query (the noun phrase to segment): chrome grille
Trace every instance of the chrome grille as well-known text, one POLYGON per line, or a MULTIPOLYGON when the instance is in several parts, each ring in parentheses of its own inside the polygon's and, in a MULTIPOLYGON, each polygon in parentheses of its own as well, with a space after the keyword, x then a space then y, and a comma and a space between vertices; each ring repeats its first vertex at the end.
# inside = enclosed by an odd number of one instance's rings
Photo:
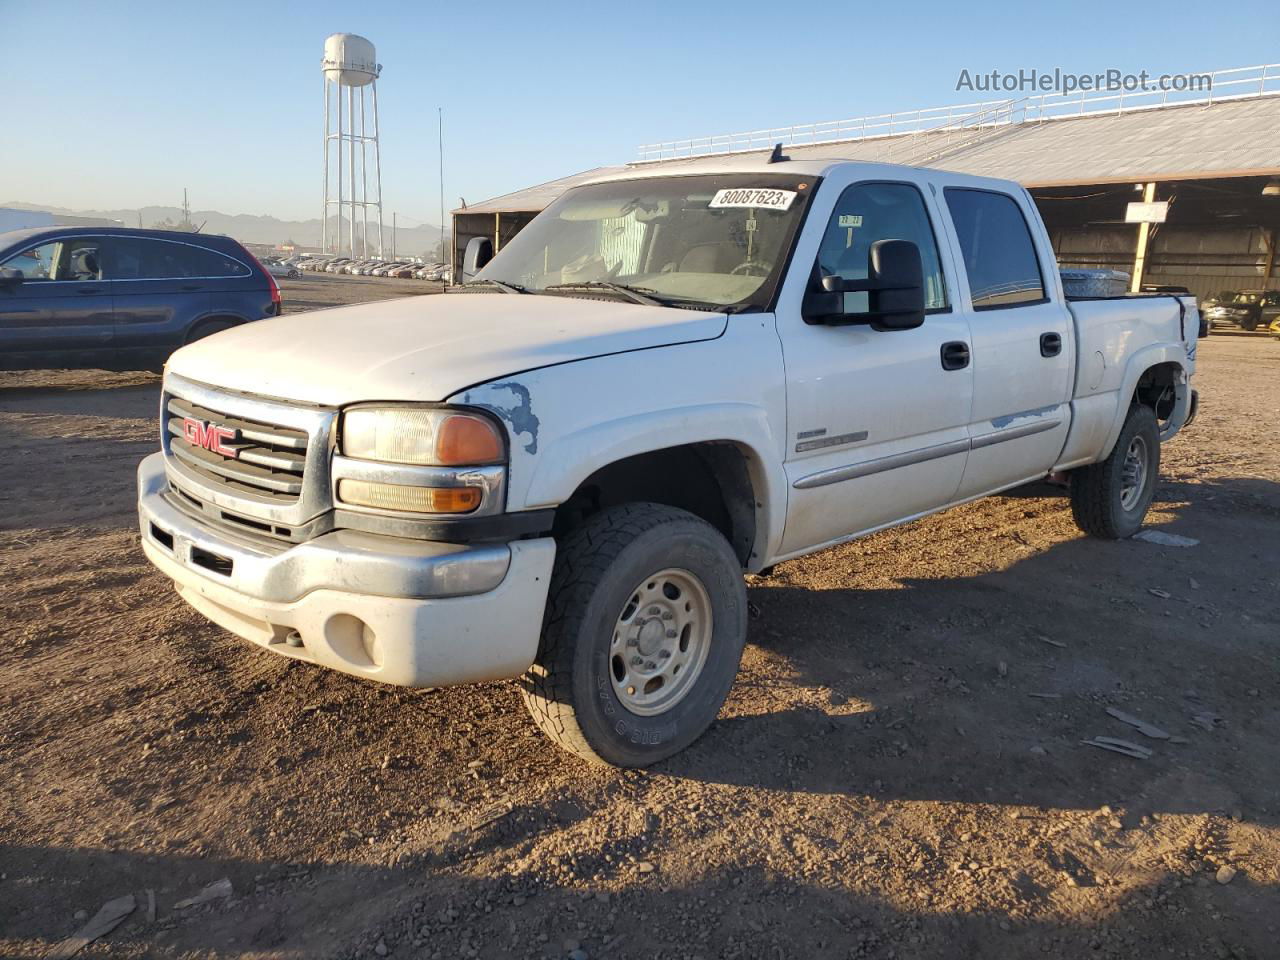
POLYGON ((174 490, 210 519, 242 529, 250 528, 278 537, 292 538, 304 534, 301 529, 332 509, 330 458, 336 409, 299 405, 214 388, 170 373, 165 380, 161 414, 161 432, 169 480, 174 490), (223 428, 216 443, 201 443, 209 438, 198 434, 188 437, 187 418, 204 427, 223 428))
POLYGON ((268 494, 284 500, 296 501, 302 492, 309 438, 305 432, 244 419, 197 405, 177 396, 169 396, 167 400, 167 428, 170 435, 170 452, 211 481, 259 494, 268 494), (229 458, 188 442, 183 422, 188 418, 235 431, 235 439, 222 445, 235 451, 235 458, 229 458))

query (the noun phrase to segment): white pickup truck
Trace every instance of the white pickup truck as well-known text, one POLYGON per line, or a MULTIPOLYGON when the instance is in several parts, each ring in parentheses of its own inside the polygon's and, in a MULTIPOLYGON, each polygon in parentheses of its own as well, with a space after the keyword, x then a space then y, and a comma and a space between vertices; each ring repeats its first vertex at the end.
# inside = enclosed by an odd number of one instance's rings
POLYGON ((744 574, 989 494, 1050 477, 1068 481, 1075 520, 1087 534, 1120 539, 1140 529, 1157 481, 1161 446, 1191 419, 1199 316, 1191 298, 1140 296, 1067 302, 1047 235, 1030 196, 1018 184, 911 167, 774 158, 634 170, 567 191, 485 265, 485 240, 468 250, 479 277, 454 292, 274 318, 229 330, 174 353, 164 375, 160 451, 143 460, 138 475, 141 539, 147 555, 194 608, 228 630, 286 656, 392 684, 423 687, 517 677, 534 720, 559 745, 588 760, 640 767, 682 750, 712 723, 735 678, 748 625, 744 574))

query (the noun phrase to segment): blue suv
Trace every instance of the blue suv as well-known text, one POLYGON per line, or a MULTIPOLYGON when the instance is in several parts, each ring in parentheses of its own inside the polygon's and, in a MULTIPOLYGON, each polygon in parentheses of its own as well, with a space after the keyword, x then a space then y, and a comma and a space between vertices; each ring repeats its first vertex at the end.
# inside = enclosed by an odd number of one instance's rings
POLYGON ((229 237, 170 231, 117 228, 65 227, 0 232, 0 369, 95 368, 115 370, 160 369, 171 352, 187 343, 235 325, 280 314, 281 302, 278 284, 243 246, 229 237))

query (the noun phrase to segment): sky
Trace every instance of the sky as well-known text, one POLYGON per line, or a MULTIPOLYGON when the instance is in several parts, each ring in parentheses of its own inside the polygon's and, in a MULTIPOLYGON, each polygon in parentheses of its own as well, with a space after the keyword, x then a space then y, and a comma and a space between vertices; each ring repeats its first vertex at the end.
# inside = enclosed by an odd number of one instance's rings
POLYGON ((440 222, 437 107, 444 110, 445 210, 600 165, 631 161, 640 143, 867 115, 988 98, 955 88, 962 72, 1040 70, 1184 72, 1280 62, 1272 1, 1244 0, 1228 4, 1080 2, 1070 6, 1037 2, 885 3, 639 2, 342 3, 154 0, 60 0, 55 9, 31 0, 0 0, 0 199, 83 209, 178 205, 187 187, 193 208, 303 220, 319 217, 322 197, 322 57, 324 38, 335 31, 361 34, 374 42, 383 71, 379 81, 384 209, 406 225, 440 222))

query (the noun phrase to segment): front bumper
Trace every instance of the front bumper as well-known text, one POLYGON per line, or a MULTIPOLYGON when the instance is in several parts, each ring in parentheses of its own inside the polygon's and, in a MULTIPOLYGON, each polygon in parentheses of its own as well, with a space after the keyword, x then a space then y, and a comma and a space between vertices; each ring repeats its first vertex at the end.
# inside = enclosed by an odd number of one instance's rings
POLYGON ((144 458, 138 469, 139 521, 144 553, 173 582, 183 599, 220 626, 277 653, 371 679, 402 686, 437 686, 518 676, 531 664, 536 652, 555 548, 552 538, 473 546, 396 538, 351 531, 335 531, 298 545, 235 534, 181 509, 169 496, 163 453, 144 458))

